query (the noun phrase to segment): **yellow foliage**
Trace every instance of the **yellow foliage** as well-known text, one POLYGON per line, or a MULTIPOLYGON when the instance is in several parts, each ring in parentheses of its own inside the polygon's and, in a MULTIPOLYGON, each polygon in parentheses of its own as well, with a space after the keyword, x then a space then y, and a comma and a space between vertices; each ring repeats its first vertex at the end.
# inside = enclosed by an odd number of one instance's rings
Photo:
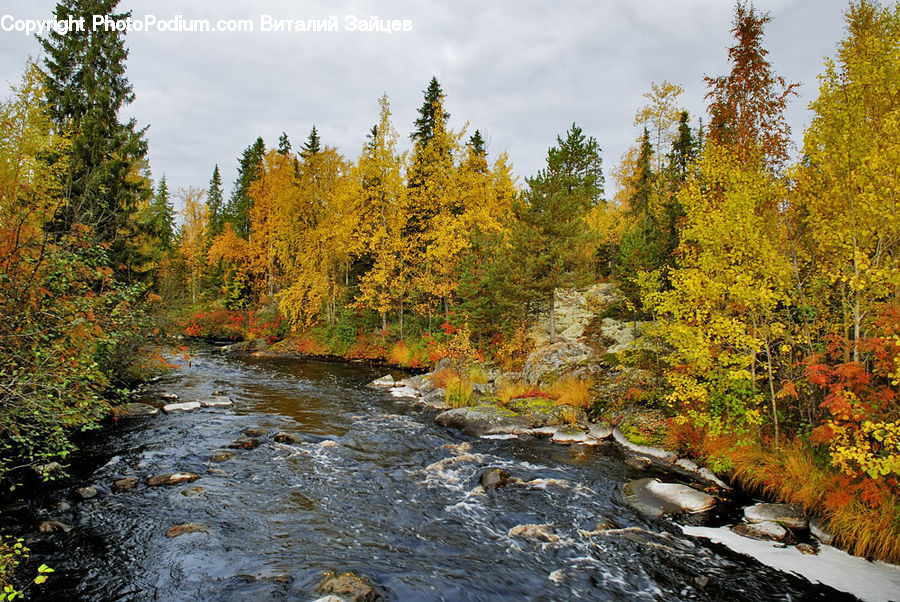
POLYGON ((587 410, 591 408, 591 388, 593 384, 591 380, 586 378, 569 375, 554 383, 550 390, 551 394, 555 396, 557 405, 564 406, 570 406, 587 410))

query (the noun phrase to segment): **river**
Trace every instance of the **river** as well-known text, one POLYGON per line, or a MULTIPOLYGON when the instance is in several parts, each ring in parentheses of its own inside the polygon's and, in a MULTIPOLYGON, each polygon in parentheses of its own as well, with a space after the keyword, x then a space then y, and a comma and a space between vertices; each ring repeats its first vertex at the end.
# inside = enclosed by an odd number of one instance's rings
POLYGON ((432 413, 364 385, 385 371, 358 364, 226 358, 210 350, 200 350, 180 368, 147 387, 143 398, 161 406, 160 394, 174 393, 184 402, 223 392, 235 402, 231 408, 117 421, 115 426, 91 436, 81 452, 73 481, 34 500, 38 516, 71 524, 71 532, 33 536, 35 559, 56 569, 49 583, 31 593, 35 600, 310 600, 324 570, 349 571, 368 577, 387 600, 839 600, 853 597, 773 568, 704 539, 683 535, 681 525, 716 527, 734 519, 735 509, 725 508, 711 515, 654 519, 643 516, 622 503, 622 484, 647 472, 626 466, 616 445, 564 447, 541 440, 473 438, 433 424, 432 413), (268 430, 257 449, 239 450, 226 462, 210 462, 211 453, 228 445, 250 428, 268 430), (495 467, 504 469, 524 483, 486 492, 477 489, 480 473, 495 467), (191 484, 151 488, 143 483, 149 475, 186 470, 202 476, 191 484), (190 522, 207 525, 207 531, 168 538, 165 531, 174 525, 190 522), (91 484, 101 492, 93 500, 75 501, 71 488, 91 484), (129 491, 115 493, 110 484, 123 477, 135 477, 141 482, 129 491), (271 436, 281 430, 302 436, 300 444, 277 444, 271 436), (536 538, 509 533, 520 525, 544 525, 536 538), (615 530, 599 534, 598 525, 615 530))

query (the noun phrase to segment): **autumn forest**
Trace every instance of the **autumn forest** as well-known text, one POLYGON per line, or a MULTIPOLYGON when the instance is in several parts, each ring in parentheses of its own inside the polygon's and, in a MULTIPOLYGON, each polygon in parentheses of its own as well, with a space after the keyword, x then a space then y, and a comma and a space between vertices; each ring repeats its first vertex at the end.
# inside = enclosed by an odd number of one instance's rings
MULTIPOLYGON (((683 88, 671 82, 647 83, 646 104, 634 110, 635 143, 619 161, 601 163, 601 143, 576 123, 549 142, 544 167, 520 183, 506 152, 490 156, 482 133, 445 109, 446 90, 432 78, 413 124, 394 124, 388 95, 372 99, 373 122, 357 154, 347 157, 312 128, 305 140, 247 141, 237 174, 223 174, 213 163, 209 182, 176 191, 150 174, 146 131, 118 116, 134 97, 125 73, 125 36, 117 31, 85 37, 50 33, 43 38, 43 61, 29 64, 0 107, 0 473, 5 487, 19 482, 18 473, 69 457, 74 432, 98 427, 136 384, 165 368, 165 356, 191 339, 221 342, 258 339, 303 354, 382 362, 414 370, 431 369, 442 357, 516 372, 539 342, 529 335, 540 321, 553 344, 559 292, 612 282, 623 294, 609 315, 646 324, 651 347, 604 358, 611 368, 637 374, 620 401, 599 396, 588 381, 580 404, 589 416, 611 418, 626 404, 664 417, 657 442, 696 460, 749 491, 800 506, 825 518, 841 546, 859 555, 900 562, 900 161, 900 6, 855 0, 847 6, 845 34, 821 72, 808 129, 792 136, 783 114, 795 96, 795 84, 780 77, 763 41, 769 17, 740 1, 735 8, 727 74, 706 78, 707 115, 690 115, 678 102, 683 88)), ((58 17, 114 11, 115 0, 76 0, 58 5, 58 17)), ((456 371, 453 403, 465 403, 471 372, 456 371)))

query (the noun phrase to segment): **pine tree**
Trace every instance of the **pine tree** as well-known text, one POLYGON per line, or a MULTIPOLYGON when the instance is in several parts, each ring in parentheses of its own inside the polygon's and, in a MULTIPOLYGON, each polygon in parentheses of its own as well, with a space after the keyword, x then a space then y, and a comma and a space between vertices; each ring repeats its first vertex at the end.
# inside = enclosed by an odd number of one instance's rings
POLYGON ((260 169, 265 153, 265 144, 262 138, 258 137, 255 142, 245 149, 240 160, 238 174, 232 193, 224 212, 226 222, 231 223, 236 233, 246 240, 250 233, 250 213, 253 201, 249 194, 250 185, 260 177, 260 169))
POLYGON ((312 155, 320 153, 322 149, 320 137, 319 137, 316 126, 314 125, 311 130, 307 140, 301 150, 300 154, 303 159, 306 159, 312 155))
POLYGON ((689 166, 698 156, 699 145, 693 134, 689 124, 689 115, 687 111, 682 111, 679 118, 679 123, 676 137, 673 143, 669 161, 669 171, 672 176, 672 184, 677 187, 687 178, 689 166))
MULTIPOLYGON (((73 133, 66 187, 67 203, 52 228, 65 233, 76 221, 91 226, 98 242, 112 243, 111 257, 113 265, 121 263, 131 252, 122 234, 127 231, 139 201, 152 193, 145 178, 135 177, 140 162, 148 151, 144 137, 145 129, 137 129, 135 119, 121 124, 119 114, 135 98, 125 74, 125 64, 128 54, 122 32, 86 27, 84 31, 73 30, 65 34, 52 31, 40 40, 45 53, 45 92, 51 116, 59 128, 73 133)), ((70 0, 56 5, 55 18, 59 20, 85 18, 89 24, 95 15, 108 15, 115 19, 126 18, 131 13, 113 13, 119 0, 70 0)))
POLYGON ((207 203, 209 214, 209 234, 210 238, 214 238, 223 232, 225 220, 224 211, 224 203, 222 187, 222 182, 219 170, 216 163, 207 192, 207 203))
POLYGON ((591 209, 602 202, 603 186, 602 163, 597 142, 593 137, 586 137, 574 123, 565 138, 557 137, 558 146, 549 148, 546 167, 535 176, 527 179, 528 189, 515 209, 519 222, 515 232, 517 254, 521 262, 523 291, 534 300, 549 304, 550 338, 555 341, 555 288, 576 286, 589 275, 591 251, 584 218, 591 209))
POLYGON ((277 152, 284 156, 288 156, 291 152, 291 144, 287 135, 284 131, 282 133, 279 140, 277 152))
POLYGON ((470 166, 473 170, 483 174, 488 172, 487 152, 485 148, 485 143, 480 131, 476 129, 474 133, 470 138, 467 144, 468 154, 467 160, 470 166))
POLYGON ((174 215, 174 209, 171 201, 166 179, 165 174, 159 182, 156 193, 153 198, 150 205, 150 219, 149 228, 152 235, 157 238, 162 249, 167 251, 171 249, 174 241, 175 220, 174 215))
POLYGON ((427 88, 424 92, 425 96, 422 106, 418 109, 419 115, 415 122, 415 128, 413 132, 410 136, 416 146, 423 146, 431 139, 434 134, 436 123, 436 114, 439 109, 442 113, 442 118, 443 123, 447 123, 450 117, 449 113, 443 110, 443 106, 444 94, 436 77, 432 77, 427 88))

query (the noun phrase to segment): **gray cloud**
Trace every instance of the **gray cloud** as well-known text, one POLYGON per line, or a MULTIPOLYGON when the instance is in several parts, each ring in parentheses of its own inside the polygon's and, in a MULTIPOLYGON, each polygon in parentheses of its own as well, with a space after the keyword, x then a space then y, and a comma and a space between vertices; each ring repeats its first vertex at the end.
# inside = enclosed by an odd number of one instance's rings
MULTIPOLYGON (((122 0, 121 8, 162 18, 250 18, 258 24, 261 13, 281 18, 325 18, 329 15, 412 19, 415 30, 409 33, 130 33, 128 73, 138 99, 126 111, 142 124, 149 124, 150 158, 154 178, 165 173, 172 187, 205 186, 217 162, 229 187, 241 152, 259 134, 272 146, 284 130, 298 147, 315 122, 324 140, 355 158, 372 124, 377 120, 377 97, 386 92, 392 101, 395 125, 406 140, 430 76, 437 75, 447 95, 452 127, 458 128, 467 121, 486 135, 492 155, 507 149, 517 174, 526 177, 541 167, 548 147, 574 121, 599 140, 607 173, 639 133, 631 121, 651 83, 667 79, 686 88, 681 102, 697 118, 705 106, 703 76, 724 74, 733 4, 727 0, 623 0, 554 2, 507 0, 342 2, 269 0, 251 4, 235 0, 155 1, 122 0)), ((801 95, 787 112, 797 140, 809 118, 806 106, 817 92, 816 77, 842 35, 844 0, 755 0, 756 8, 772 13, 766 43, 777 71, 790 81, 802 81, 801 95)), ((21 34, 0 32, 0 79, 17 82, 26 56, 39 54, 38 42, 21 34)), ((22 18, 43 18, 52 14, 52 0, 6 0, 0 12, 22 18)))

